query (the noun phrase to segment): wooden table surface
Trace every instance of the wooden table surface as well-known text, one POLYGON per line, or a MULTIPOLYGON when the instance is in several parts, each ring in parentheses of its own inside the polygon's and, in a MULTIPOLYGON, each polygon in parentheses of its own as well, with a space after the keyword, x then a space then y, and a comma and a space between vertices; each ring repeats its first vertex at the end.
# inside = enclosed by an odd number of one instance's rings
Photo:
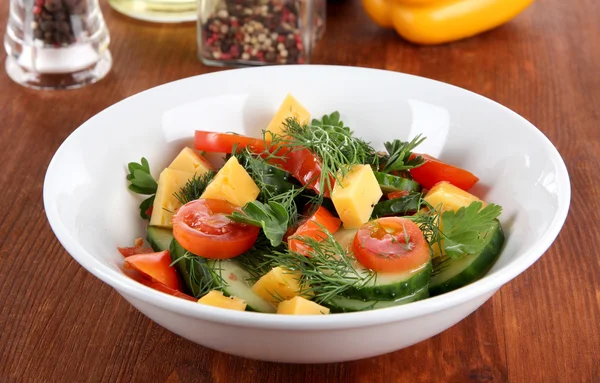
MULTIPOLYGON (((315 55, 313 62, 383 68, 429 77, 472 90, 508 106, 538 126, 558 148, 569 169, 573 191, 571 209, 565 227, 550 250, 528 270, 507 285, 477 311, 446 332, 407 349, 362 361, 325 365, 282 365, 233 357, 198 346, 163 329, 139 313, 108 286, 79 266, 58 243, 47 222, 42 203, 43 177, 51 157, 63 140, 84 121, 112 104, 141 91, 173 80, 217 70, 203 66, 196 58, 195 25, 159 25, 135 21, 113 11, 103 0, 101 5, 112 36, 113 69, 103 81, 80 90, 56 92, 28 90, 12 83, 3 69, 0 74, 0 170, 2 196, 0 202, 0 381, 33 381, 304 382, 318 381, 337 382, 600 382, 600 186, 600 3, 596 0, 539 0, 512 23, 469 40, 438 47, 417 47, 404 42, 392 32, 380 29, 367 19, 358 0, 329 1, 327 32, 315 55)), ((0 0, 0 30, 4 31, 8 12, 8 0, 0 0)))

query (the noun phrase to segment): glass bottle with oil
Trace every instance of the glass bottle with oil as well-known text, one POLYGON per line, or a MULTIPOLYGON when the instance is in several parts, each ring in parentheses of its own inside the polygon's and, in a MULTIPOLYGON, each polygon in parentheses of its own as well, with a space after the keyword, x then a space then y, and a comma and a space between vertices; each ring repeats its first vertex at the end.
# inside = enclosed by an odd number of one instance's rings
POLYGON ((136 19, 153 22, 172 23, 194 21, 197 19, 197 0, 109 0, 110 5, 119 12, 136 19))

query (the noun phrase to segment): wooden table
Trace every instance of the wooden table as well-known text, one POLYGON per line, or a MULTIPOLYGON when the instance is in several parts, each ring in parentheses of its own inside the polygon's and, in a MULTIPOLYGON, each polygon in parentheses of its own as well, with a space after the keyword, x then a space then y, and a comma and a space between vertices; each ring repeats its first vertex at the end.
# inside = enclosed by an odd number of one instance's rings
MULTIPOLYGON (((569 167, 573 190, 571 210, 566 225, 551 249, 534 266, 503 288, 485 305, 448 331, 412 347, 380 357, 348 363, 325 365, 286 365, 258 362, 225 355, 193 344, 156 325, 133 308, 114 291, 79 266, 59 244, 46 221, 42 203, 43 177, 52 155, 64 139, 84 121, 114 103, 143 90, 177 79, 217 70, 203 66, 196 58, 195 25, 157 25, 134 21, 115 12, 102 0, 102 8, 111 33, 114 66, 107 78, 94 85, 75 91, 43 92, 26 89, 11 82, 4 70, 0 71, 0 174, 2 195, 0 199, 0 381, 77 381, 260 382, 393 382, 600 382, 600 186, 600 8, 598 0, 540 0, 512 23, 469 40, 438 47, 416 47, 400 40, 394 32, 379 29, 366 18, 358 0, 330 1, 328 29, 313 62, 383 68, 430 77, 472 90, 508 106, 538 126, 554 142, 569 167)), ((0 0, 0 29, 4 32, 9 0, 0 0)))

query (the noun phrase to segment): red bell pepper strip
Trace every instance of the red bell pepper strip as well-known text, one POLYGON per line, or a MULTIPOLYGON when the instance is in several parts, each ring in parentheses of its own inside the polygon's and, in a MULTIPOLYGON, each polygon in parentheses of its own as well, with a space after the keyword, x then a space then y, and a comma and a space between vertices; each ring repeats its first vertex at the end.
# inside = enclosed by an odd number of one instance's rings
POLYGON ((300 225, 294 234, 288 238, 288 246, 289 250, 308 256, 312 250, 303 240, 296 237, 309 237, 319 242, 327 237, 323 230, 323 227, 331 234, 335 233, 339 228, 341 224, 340 220, 332 215, 328 210, 321 206, 320 206, 310 218, 300 225))
POLYGON ((165 251, 151 253, 137 254, 129 256, 125 259, 124 265, 125 269, 132 269, 137 271, 152 282, 157 282, 163 284, 168 287, 175 290, 180 290, 180 286, 178 276, 176 271, 171 265, 171 258, 168 250, 164 250, 165 251))
POLYGON ((468 171, 445 163, 431 156, 424 154, 417 154, 413 153, 410 158, 411 160, 417 156, 423 157, 425 161, 422 165, 416 168, 410 169, 410 173, 413 178, 426 189, 430 189, 439 182, 446 181, 466 191, 473 187, 480 179, 468 171))

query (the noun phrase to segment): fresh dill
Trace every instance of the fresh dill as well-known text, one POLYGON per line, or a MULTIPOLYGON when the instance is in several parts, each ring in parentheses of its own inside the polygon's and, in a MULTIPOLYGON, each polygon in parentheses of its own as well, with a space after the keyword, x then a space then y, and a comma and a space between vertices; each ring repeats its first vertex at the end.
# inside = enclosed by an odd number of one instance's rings
POLYGON ((218 270, 209 266, 205 258, 197 256, 182 248, 183 253, 172 247, 181 245, 172 243, 171 248, 171 254, 181 254, 178 258, 174 259, 171 265, 176 265, 187 287, 195 298, 199 298, 206 294, 212 290, 222 290, 223 280, 218 270))
POLYGON ((317 156, 320 160, 321 172, 318 181, 319 189, 322 193, 326 190, 332 190, 336 179, 340 181, 349 171, 352 165, 369 163, 371 158, 376 151, 370 144, 354 136, 351 130, 339 121, 339 113, 335 117, 335 112, 326 120, 336 123, 329 125, 315 119, 311 124, 301 125, 296 118, 289 118, 284 122, 281 135, 274 135, 272 143, 285 148, 290 151, 306 149, 317 156))
POLYGON ((350 288, 360 288, 369 283, 376 276, 375 272, 368 270, 361 271, 353 266, 354 258, 338 243, 330 233, 324 230, 326 237, 320 241, 304 236, 296 238, 302 241, 312 249, 310 257, 288 250, 275 250, 262 255, 270 267, 279 266, 293 272, 299 272, 301 276, 299 281, 302 289, 299 294, 314 297, 315 302, 326 303, 335 297, 341 295, 350 288))
POLYGON ((150 217, 147 213, 149 209, 153 204, 158 185, 157 183, 151 174, 149 164, 146 158, 142 157, 140 163, 132 162, 128 164, 129 174, 125 177, 130 183, 128 187, 134 193, 145 195, 151 195, 147 199, 143 200, 139 206, 140 212, 140 216, 144 219, 150 219, 150 217))
POLYGON ((194 176, 186 182, 186 183, 179 191, 174 193, 174 195, 179 202, 183 205, 191 201, 198 200, 208 185, 214 177, 216 173, 213 171, 208 171, 200 175, 194 174, 194 176))

